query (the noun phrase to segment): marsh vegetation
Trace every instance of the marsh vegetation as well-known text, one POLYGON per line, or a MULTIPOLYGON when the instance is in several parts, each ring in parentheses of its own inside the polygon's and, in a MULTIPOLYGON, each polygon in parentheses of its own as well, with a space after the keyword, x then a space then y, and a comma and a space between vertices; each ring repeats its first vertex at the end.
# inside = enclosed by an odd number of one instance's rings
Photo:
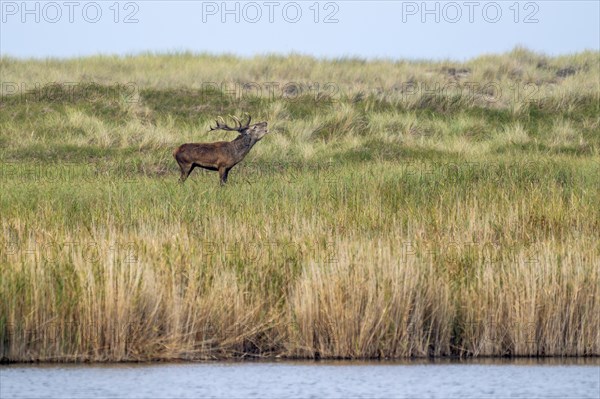
POLYGON ((340 59, 320 60, 297 55, 248 58, 186 54, 35 60, 1 58, 0 149, 0 357, 11 360, 104 361, 226 358, 230 357, 385 358, 440 356, 579 356, 600 354, 600 157, 599 54, 594 51, 553 58, 518 48, 507 54, 483 56, 463 63, 340 59), (234 139, 233 133, 208 131, 217 115, 241 115, 245 112, 269 123, 270 134, 237 167, 224 188, 210 171, 195 172, 183 186, 178 184, 179 169, 170 154, 180 144, 234 139))

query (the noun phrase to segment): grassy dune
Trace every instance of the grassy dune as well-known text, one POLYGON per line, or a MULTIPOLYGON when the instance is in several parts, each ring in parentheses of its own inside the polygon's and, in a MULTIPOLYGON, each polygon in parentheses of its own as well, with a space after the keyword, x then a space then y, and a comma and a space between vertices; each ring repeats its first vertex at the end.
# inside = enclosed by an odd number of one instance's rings
POLYGON ((48 60, 0 59, 0 358, 7 360, 104 361, 273 357, 326 358, 386 358, 442 356, 600 356, 600 81, 600 53, 588 52, 553 58, 518 48, 507 54, 483 56, 463 63, 345 59, 319 60, 298 55, 249 58, 185 54, 48 60), (177 184, 179 172, 170 152, 182 142, 234 139, 233 133, 207 131, 215 116, 247 113, 269 122, 271 131, 231 173, 228 186, 220 188, 215 172, 195 170, 184 186, 177 184))

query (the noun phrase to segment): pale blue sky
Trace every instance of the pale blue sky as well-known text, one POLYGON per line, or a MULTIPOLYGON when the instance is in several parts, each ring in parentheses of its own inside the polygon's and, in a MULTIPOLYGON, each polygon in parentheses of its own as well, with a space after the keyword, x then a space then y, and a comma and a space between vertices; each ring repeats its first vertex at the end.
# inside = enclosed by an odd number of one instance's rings
POLYGON ((318 56, 335 57, 345 56, 399 58, 453 59, 462 60, 484 53, 497 53, 507 51, 518 45, 551 55, 570 53, 587 49, 600 50, 600 6, 598 1, 427 1, 313 1, 214 1, 71 1, 10 1, 0 0, 0 54, 20 57, 67 57, 98 54, 133 54, 146 51, 159 52, 187 51, 217 53, 224 52, 247 56, 258 54, 294 52, 318 56), (232 12, 225 14, 224 7, 232 12))

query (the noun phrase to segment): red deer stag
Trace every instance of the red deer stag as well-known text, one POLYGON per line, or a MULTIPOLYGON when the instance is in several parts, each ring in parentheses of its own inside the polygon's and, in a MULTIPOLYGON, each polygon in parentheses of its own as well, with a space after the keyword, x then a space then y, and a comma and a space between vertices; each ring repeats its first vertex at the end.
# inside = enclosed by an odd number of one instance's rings
POLYGON ((227 182, 229 171, 237 164, 242 161, 256 143, 262 139, 264 135, 268 133, 267 122, 261 122, 250 126, 251 116, 248 114, 248 120, 244 126, 237 117, 232 117, 238 125, 234 127, 227 126, 224 120, 220 117, 216 120, 217 126, 211 127, 209 131, 217 130, 234 131, 239 132, 239 136, 231 142, 224 141, 209 143, 189 143, 183 144, 176 149, 173 154, 181 170, 180 183, 184 182, 196 166, 219 172, 221 186, 227 182))

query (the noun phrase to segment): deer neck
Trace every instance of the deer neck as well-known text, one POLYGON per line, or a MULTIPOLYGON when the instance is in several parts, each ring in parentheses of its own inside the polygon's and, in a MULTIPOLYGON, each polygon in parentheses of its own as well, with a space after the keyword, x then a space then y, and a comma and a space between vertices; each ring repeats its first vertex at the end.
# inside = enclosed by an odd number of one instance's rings
POLYGON ((249 136, 245 135, 240 135, 239 137, 232 141, 232 149, 235 156, 240 160, 246 156, 251 149, 256 143, 256 140, 255 140, 249 136))

